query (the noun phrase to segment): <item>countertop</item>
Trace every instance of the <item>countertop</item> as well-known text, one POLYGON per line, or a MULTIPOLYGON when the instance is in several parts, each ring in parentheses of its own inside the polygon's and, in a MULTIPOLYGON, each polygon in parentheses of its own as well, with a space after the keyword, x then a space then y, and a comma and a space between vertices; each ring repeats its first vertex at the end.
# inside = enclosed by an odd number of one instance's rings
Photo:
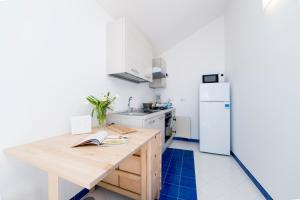
POLYGON ((158 116, 159 116, 171 111, 175 111, 177 109, 173 108, 168 108, 170 109, 163 110, 156 112, 148 114, 141 116, 127 115, 121 114, 119 113, 123 111, 121 111, 108 114, 109 115, 114 117, 118 117, 126 119, 131 119, 144 120, 158 116))

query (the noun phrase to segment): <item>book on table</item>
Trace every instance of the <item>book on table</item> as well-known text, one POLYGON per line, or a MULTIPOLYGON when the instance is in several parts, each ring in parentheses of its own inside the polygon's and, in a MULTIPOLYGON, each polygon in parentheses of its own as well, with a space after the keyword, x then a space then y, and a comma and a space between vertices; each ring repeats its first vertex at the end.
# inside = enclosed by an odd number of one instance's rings
POLYGON ((76 147, 88 145, 109 146, 117 145, 121 145, 127 143, 128 139, 126 136, 114 135, 110 135, 105 131, 100 131, 94 134, 91 134, 81 140, 71 147, 76 147))

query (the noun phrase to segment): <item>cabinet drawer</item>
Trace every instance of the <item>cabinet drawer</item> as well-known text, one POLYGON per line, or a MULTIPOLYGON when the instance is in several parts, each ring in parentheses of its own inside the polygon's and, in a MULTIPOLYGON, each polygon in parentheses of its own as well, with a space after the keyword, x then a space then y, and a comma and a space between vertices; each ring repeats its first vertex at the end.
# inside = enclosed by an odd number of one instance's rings
POLYGON ((136 174, 140 175, 141 173, 141 158, 137 156, 134 156, 134 155, 130 157, 124 161, 119 165, 119 169, 123 171, 125 171, 136 174))
POLYGON ((146 119, 144 122, 144 127, 147 128, 155 128, 157 119, 155 118, 149 118, 151 119, 146 119))
POLYGON ((105 177, 102 181, 108 183, 112 185, 119 186, 119 176, 113 172, 112 173, 105 177))
POLYGON ((135 180, 121 176, 119 177, 120 179, 120 187, 126 190, 128 190, 132 192, 134 192, 138 194, 141 194, 141 181, 139 180, 135 180))

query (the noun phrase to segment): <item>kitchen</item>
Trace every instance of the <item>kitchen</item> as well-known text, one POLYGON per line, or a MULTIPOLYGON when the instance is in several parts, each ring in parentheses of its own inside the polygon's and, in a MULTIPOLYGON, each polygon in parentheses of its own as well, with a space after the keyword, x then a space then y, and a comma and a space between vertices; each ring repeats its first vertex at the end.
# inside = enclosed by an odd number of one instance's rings
MULTIPOLYGON (((299 91, 299 17, 299 0, 249 0, 245 1, 229 0, 154 1, 86 0, 24 0, 1 0, 0 5, 0 58, 1 120, 0 161, 1 165, 0 200, 39 200, 48 198, 48 177, 45 171, 23 163, 5 153, 6 149, 62 135, 71 132, 71 118, 75 116, 86 116, 91 113, 92 107, 83 102, 89 94, 100 98, 108 91, 119 97, 114 101, 113 110, 107 114, 107 124, 115 123, 140 130, 151 128, 161 133, 161 178, 160 199, 187 199, 186 194, 190 194, 190 199, 256 199, 300 199, 298 186, 299 172, 298 146, 299 142, 297 123, 299 95, 293 91, 299 91), (201 117, 201 106, 204 102, 199 91, 205 75, 220 79, 217 84, 230 83, 230 99, 223 100, 225 110, 230 112, 230 136, 212 143, 202 138, 201 127, 204 123, 201 117), (211 154, 199 148, 218 142, 229 145, 229 156, 211 154), (172 160, 181 163, 172 165, 172 160)), ((59 199, 128 199, 123 195, 99 187, 89 192, 80 185, 66 179, 59 179, 59 199)), ((211 130, 222 126, 219 115, 212 113, 208 118, 216 121, 211 130)), ((122 158, 134 153, 123 150, 122 158)), ((97 120, 95 115, 92 124, 97 127, 97 120)), ((111 163, 118 165, 121 158, 111 163)), ((139 180, 145 178, 133 177, 139 180)))

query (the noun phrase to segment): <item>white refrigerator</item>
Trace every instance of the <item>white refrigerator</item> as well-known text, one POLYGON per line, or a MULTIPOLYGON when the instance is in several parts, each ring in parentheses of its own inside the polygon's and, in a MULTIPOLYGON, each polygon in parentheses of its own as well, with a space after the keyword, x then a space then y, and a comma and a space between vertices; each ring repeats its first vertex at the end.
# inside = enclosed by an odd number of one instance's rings
POLYGON ((209 153, 225 155, 230 155, 230 111, 231 107, 230 98, 230 83, 206 83, 204 84, 200 84, 200 88, 199 92, 200 96, 200 107, 199 105, 200 112, 199 116, 200 120, 200 137, 199 135, 200 143, 200 151, 209 153))

